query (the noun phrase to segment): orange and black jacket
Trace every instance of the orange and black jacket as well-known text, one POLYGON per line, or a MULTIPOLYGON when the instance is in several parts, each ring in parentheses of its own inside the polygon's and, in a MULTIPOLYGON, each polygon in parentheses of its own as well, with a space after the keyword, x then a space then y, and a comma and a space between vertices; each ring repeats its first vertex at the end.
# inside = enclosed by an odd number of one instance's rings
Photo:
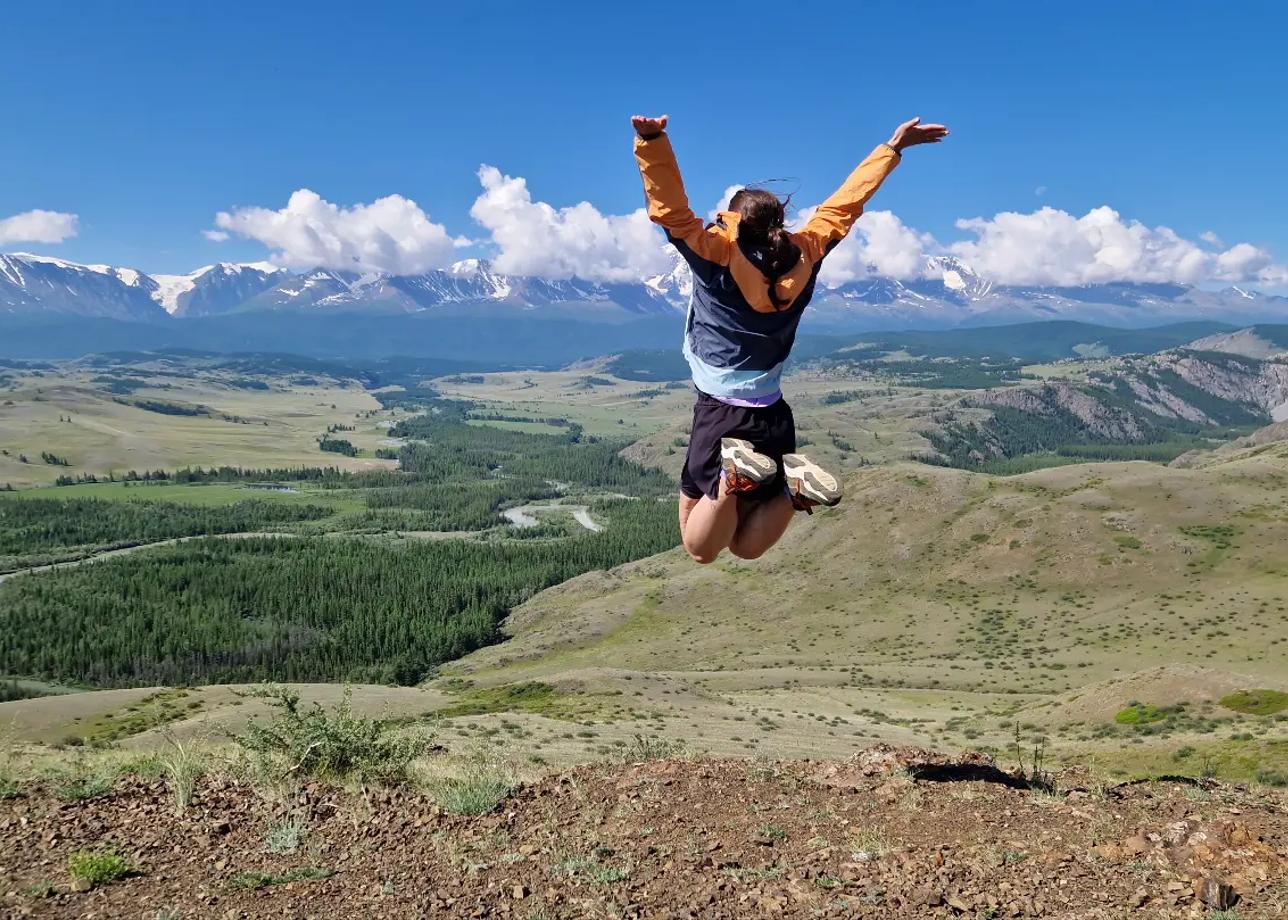
POLYGON ((798 264, 778 280, 776 292, 782 307, 776 308, 769 297, 767 279, 738 246, 738 213, 721 212, 716 222, 707 226, 690 208, 670 140, 663 132, 647 139, 636 137, 635 154, 642 175, 650 219, 664 229, 667 236, 692 269, 694 284, 686 325, 684 352, 698 389, 713 396, 757 400, 777 395, 784 365, 792 347, 803 310, 811 299, 823 258, 848 234, 869 200, 896 165, 901 155, 887 145, 878 146, 815 212, 801 230, 790 235, 802 253, 798 264))

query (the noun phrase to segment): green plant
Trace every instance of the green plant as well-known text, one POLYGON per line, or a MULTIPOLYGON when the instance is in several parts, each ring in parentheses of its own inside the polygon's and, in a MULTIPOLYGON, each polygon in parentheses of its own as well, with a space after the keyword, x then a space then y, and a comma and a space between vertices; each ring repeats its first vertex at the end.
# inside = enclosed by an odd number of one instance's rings
POLYGON ((302 840, 307 834, 307 824, 301 816, 296 815, 289 820, 275 824, 264 834, 263 841, 265 851, 274 854, 292 854, 297 851, 302 840))
POLYGON ((100 849, 96 850, 79 850, 71 854, 68 859, 68 873, 74 879, 84 879, 94 885, 110 883, 124 877, 133 870, 129 861, 123 856, 111 849, 100 849))
POLYGON ((47 879, 41 879, 27 886, 24 891, 27 896, 32 898, 41 899, 51 897, 56 891, 54 884, 47 879))
POLYGON ((16 798, 21 795, 21 787, 16 777, 6 770, 0 768, 0 801, 16 798))
POLYGON ((628 879, 631 874, 630 868, 614 866, 596 866, 590 870, 590 877, 599 884, 613 884, 628 879))
POLYGON ((506 770, 482 756, 474 756, 468 761, 465 769, 453 775, 436 780, 429 784, 431 793, 443 808, 455 813, 467 815, 478 815, 490 812, 511 793, 514 785, 512 778, 506 770))
POLYGON ((186 745, 167 733, 165 739, 168 745, 167 750, 156 757, 161 771, 165 778, 175 806, 176 814, 181 814, 190 803, 196 782, 206 771, 206 760, 191 743, 186 745))
POLYGON ((683 746, 677 742, 655 736, 647 736, 640 734, 635 734, 632 742, 626 744, 618 753, 618 758, 627 763, 633 763, 670 758, 680 753, 683 746))
POLYGON ((1226 696, 1219 700, 1220 705, 1228 709, 1244 714, 1263 716, 1278 713, 1288 708, 1288 693, 1270 689, 1253 689, 1240 691, 1226 696))
POLYGON ((299 693, 279 685, 266 685, 245 695, 264 700, 276 712, 267 724, 252 720, 244 734, 232 737, 255 761, 265 775, 279 779, 302 776, 333 780, 356 779, 362 782, 399 783, 407 781, 410 764, 428 749, 432 738, 425 732, 404 732, 388 722, 354 716, 351 706, 352 690, 346 688, 341 702, 329 710, 316 703, 302 708, 299 693))
POLYGON ((1288 787, 1288 773, 1281 771, 1267 768, 1259 770, 1256 774, 1256 781, 1265 785, 1280 788, 1288 787))
POLYGON ((590 870, 596 865, 595 860, 586 856, 572 856, 554 865, 551 871, 553 875, 561 875, 574 876, 581 872, 590 870))
POLYGON ((1166 710, 1155 705, 1136 702, 1133 702, 1123 709, 1116 713, 1114 719, 1116 723, 1124 725, 1139 725, 1160 722, 1166 719, 1168 714, 1166 710))
POLYGON ((300 881, 312 881, 323 880, 332 876, 334 872, 330 869, 319 867, 298 867, 280 874, 258 871, 243 872, 232 877, 227 885, 234 890, 253 890, 300 881))
POLYGON ((786 839, 787 835, 786 831, 780 826, 772 824, 764 824, 759 827, 757 831, 757 836, 766 839, 780 841, 786 839))
POLYGON ((47 774, 53 785, 54 794, 65 801, 82 801, 98 797, 110 792, 115 784, 116 774, 102 769, 92 769, 83 755, 78 754, 68 767, 59 768, 47 774))
POLYGON ((876 828, 861 828, 856 830, 851 842, 852 849, 857 853, 864 853, 872 857, 879 857, 891 851, 891 844, 876 828))

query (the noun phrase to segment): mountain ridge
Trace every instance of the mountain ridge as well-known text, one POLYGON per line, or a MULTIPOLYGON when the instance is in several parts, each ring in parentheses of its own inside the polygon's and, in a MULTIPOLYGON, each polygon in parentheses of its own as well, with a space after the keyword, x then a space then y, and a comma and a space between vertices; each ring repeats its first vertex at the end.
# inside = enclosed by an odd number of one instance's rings
MULTIPOLYGON (((687 267, 676 255, 671 270, 636 282, 596 282, 580 278, 550 279, 497 272, 487 260, 466 259, 443 269, 412 275, 316 268, 295 272, 267 263, 216 263, 183 275, 149 274, 133 268, 83 264, 29 253, 0 254, 0 316, 88 316, 151 322, 269 310, 374 313, 451 313, 487 307, 512 312, 613 319, 683 315, 693 285, 687 267)), ((1218 292, 1181 284, 1120 282, 1072 287, 1001 285, 952 256, 929 257, 922 277, 903 280, 875 275, 817 290, 807 315, 809 324, 849 329, 953 328, 1048 319, 1069 319, 1131 327, 1188 319, 1213 319, 1245 325, 1288 320, 1288 298, 1232 287, 1218 292)))

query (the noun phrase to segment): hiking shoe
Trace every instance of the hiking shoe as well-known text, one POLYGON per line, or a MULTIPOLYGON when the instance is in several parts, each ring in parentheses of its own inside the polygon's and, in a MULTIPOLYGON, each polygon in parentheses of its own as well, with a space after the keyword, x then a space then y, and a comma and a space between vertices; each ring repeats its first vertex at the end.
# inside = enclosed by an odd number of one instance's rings
POLYGON ((803 455, 794 452, 783 456, 783 461, 788 490, 796 507, 808 510, 810 506, 802 503, 807 502, 834 507, 842 498, 842 488, 839 480, 803 455), (799 505, 797 499, 802 500, 799 505))
POLYGON ((803 511, 808 515, 812 515, 814 509, 818 504, 817 502, 803 498, 797 493, 788 490, 787 493, 794 511, 803 511))
POLYGON ((772 458, 757 452, 751 442, 733 438, 721 438, 721 460, 726 482, 727 492, 750 492, 777 475, 778 465, 772 458))

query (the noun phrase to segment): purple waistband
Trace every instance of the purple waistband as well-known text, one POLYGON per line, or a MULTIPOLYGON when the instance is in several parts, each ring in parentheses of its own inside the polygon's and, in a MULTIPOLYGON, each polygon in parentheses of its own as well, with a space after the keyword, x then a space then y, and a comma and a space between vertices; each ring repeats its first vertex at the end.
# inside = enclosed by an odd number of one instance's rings
POLYGON ((742 398, 729 396, 711 395, 715 399, 726 404, 739 407, 758 408, 768 407, 783 398, 780 390, 766 396, 747 398, 742 398))

